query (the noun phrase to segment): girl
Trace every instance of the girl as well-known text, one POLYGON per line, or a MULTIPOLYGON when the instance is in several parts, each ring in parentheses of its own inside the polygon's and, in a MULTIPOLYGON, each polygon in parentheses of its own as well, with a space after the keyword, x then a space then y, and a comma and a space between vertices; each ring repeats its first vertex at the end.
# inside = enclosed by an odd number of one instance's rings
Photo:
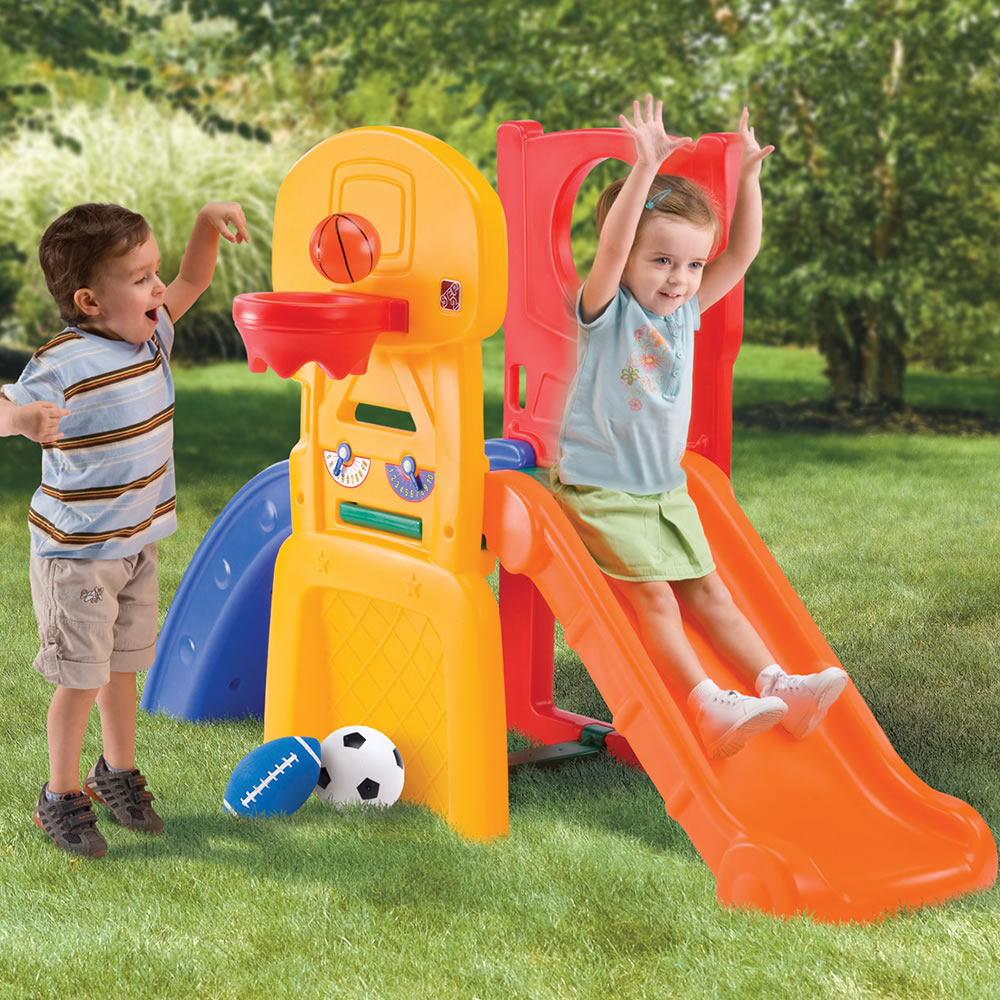
POLYGON ((705 192, 683 177, 656 174, 661 162, 691 138, 669 139, 662 124, 662 103, 647 95, 644 117, 636 100, 632 124, 622 115, 619 120, 635 141, 636 161, 628 176, 605 189, 597 205, 598 245, 592 270, 577 296, 578 368, 569 392, 552 477, 553 492, 624 606, 638 624, 640 639, 660 673, 685 693, 709 757, 728 757, 742 748, 750 737, 780 722, 799 739, 815 729, 846 684, 847 674, 837 667, 810 675, 786 675, 732 599, 717 571, 680 463, 685 447, 691 410, 693 343, 701 312, 723 297, 741 278, 759 250, 761 231, 760 168, 774 146, 759 147, 744 107, 738 129, 743 145, 737 200, 726 250, 713 258, 721 227, 705 192), (711 643, 753 683, 759 698, 722 690, 704 672, 682 629, 681 605, 702 629, 711 643))

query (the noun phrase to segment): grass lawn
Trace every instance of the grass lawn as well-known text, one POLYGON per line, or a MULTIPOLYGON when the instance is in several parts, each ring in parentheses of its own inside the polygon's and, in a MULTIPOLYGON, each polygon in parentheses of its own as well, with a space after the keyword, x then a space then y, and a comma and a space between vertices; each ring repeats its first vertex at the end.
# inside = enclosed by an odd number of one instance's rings
MULTIPOLYGON (((867 926, 829 926, 724 910, 715 901, 714 880, 646 777, 605 760, 579 762, 557 771, 519 770, 510 781, 511 837, 491 845, 465 843, 427 810, 403 805, 382 813, 336 812, 313 798, 293 817, 254 824, 225 816, 220 798, 233 766, 263 738, 259 721, 203 726, 139 714, 139 755, 167 824, 164 836, 150 841, 100 819, 111 850, 100 862, 76 861, 54 850, 30 820, 31 808, 46 774, 45 716, 50 690, 29 668, 38 644, 27 582, 26 509, 38 477, 38 447, 19 439, 3 439, 0 490, 0 724, 7 776, 0 799, 0 1000, 90 998, 436 998, 629 998, 986 1000, 1000 996, 1000 893, 997 889, 867 926)), ((732 456, 735 492, 905 761, 925 782, 969 801, 995 830, 1000 829, 1000 754, 992 740, 1000 722, 1000 533, 995 506, 1000 487, 997 437, 738 431, 732 456)), ((201 537, 225 502, 257 471, 286 456, 298 429, 297 388, 270 375, 252 377, 239 364, 177 370, 176 449, 180 530, 161 544, 161 611, 163 615, 201 537)), ((809 350, 746 347, 737 365, 736 403, 823 396, 822 360, 809 350)), ((994 382, 913 372, 908 386, 913 403, 1000 409, 994 382)), ((557 698, 564 707, 600 716, 604 706, 575 655, 562 646, 557 660, 557 698)), ((499 376, 487 379, 487 436, 499 434, 499 376)), ((101 750, 95 713, 84 744, 85 768, 101 750)), ((503 347, 487 342, 487 370, 497 372, 503 347)))

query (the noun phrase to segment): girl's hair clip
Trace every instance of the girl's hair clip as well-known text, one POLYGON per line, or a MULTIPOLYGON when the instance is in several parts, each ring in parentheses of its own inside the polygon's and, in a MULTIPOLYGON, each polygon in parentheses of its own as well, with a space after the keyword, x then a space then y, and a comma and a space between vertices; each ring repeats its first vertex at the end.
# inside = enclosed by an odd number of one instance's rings
POLYGON ((671 188, 665 188, 648 200, 646 201, 645 206, 646 209, 650 210, 654 208, 659 200, 671 193, 671 188))

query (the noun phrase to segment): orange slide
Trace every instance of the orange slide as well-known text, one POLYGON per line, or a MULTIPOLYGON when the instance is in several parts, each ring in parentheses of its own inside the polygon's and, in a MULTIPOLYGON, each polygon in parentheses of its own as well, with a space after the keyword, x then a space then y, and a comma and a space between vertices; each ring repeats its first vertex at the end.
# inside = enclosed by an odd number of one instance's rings
MULTIPOLYGON (((795 741, 780 726, 759 736, 733 758, 713 762, 705 757, 686 707, 671 696, 592 559, 546 489, 523 472, 497 471, 486 475, 484 529, 487 545, 508 572, 528 576, 562 624, 567 643, 578 653, 612 713, 614 728, 624 737, 663 798, 667 813, 680 823, 716 877, 718 901, 783 914, 806 912, 823 921, 870 920, 903 907, 935 902, 994 884, 998 854, 989 828, 968 804, 924 785, 899 758, 856 689, 850 683, 821 726, 805 740, 795 741)), ((737 602, 779 661, 805 673, 839 663, 777 564, 734 499, 728 479, 709 461, 690 452, 684 460, 691 494, 698 508, 722 576, 737 602)), ((693 629, 688 633, 708 673, 724 687, 747 687, 693 629)))

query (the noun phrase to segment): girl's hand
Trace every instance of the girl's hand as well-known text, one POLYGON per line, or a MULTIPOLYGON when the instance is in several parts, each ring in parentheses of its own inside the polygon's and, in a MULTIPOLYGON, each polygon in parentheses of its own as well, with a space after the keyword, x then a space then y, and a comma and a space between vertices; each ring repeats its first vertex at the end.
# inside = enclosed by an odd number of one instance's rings
POLYGON ((754 135, 754 129, 748 127, 749 111, 744 105, 737 130, 742 139, 741 176, 758 176, 763 160, 775 150, 775 146, 771 145, 761 148, 754 135))
POLYGON ((232 243, 237 243, 249 242, 246 220, 241 206, 234 202, 212 202, 207 204, 201 209, 200 216, 206 221, 224 238, 232 243), (235 230, 235 236, 229 229, 230 224, 235 230))
POLYGON ((691 142, 691 137, 672 139, 665 133, 662 120, 663 101, 654 102, 651 94, 647 94, 644 118, 640 112, 640 101, 634 101, 633 114, 633 124, 623 115, 619 116, 621 126, 630 133, 635 143, 638 163, 652 164, 658 169, 664 160, 677 149, 691 142))

